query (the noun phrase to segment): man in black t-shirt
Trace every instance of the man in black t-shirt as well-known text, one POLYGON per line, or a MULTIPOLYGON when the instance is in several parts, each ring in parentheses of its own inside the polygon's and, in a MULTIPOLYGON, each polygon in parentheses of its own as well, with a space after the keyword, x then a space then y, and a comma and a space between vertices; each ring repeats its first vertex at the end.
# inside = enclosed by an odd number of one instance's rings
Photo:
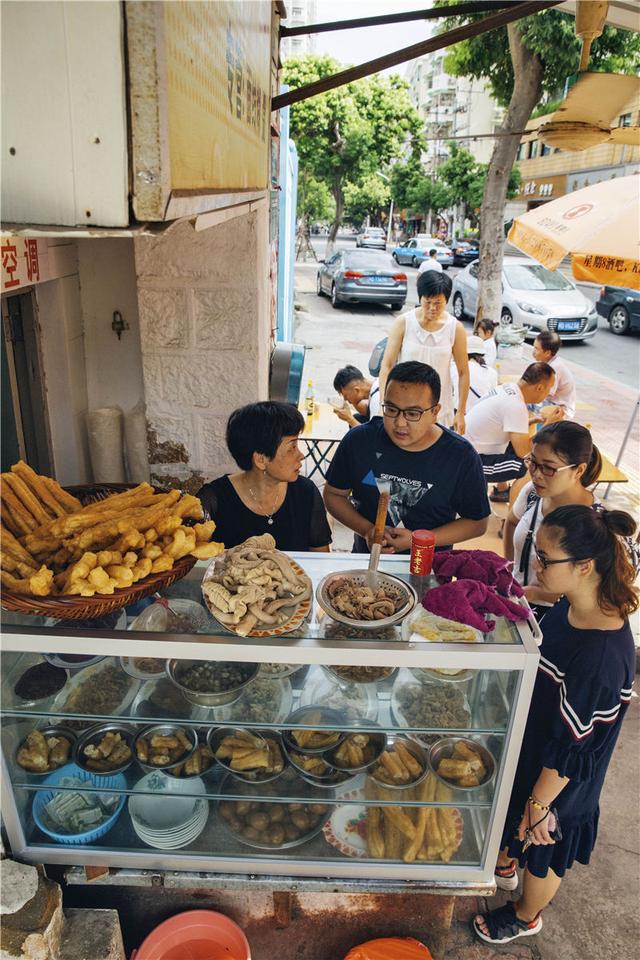
POLYGON ((395 364, 389 375, 382 410, 384 417, 352 429, 341 441, 328 471, 324 497, 328 512, 355 532, 354 552, 369 550, 379 496, 377 480, 391 481, 391 492, 383 552, 406 553, 410 549, 412 529, 429 529, 435 533, 437 548, 481 536, 486 530, 490 511, 482 465, 478 454, 463 437, 437 424, 440 394, 440 377, 432 367, 416 361, 395 364))

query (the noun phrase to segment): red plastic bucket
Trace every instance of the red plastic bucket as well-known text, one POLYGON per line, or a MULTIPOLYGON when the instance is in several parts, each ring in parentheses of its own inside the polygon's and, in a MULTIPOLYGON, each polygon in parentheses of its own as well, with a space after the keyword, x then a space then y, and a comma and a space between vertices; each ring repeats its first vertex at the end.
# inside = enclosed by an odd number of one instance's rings
POLYGON ((238 925, 221 913, 205 910, 197 910, 181 913, 161 923, 144 941, 138 951, 134 951, 131 960, 251 960, 250 946, 243 932, 238 925))
POLYGON ((432 955, 426 946, 413 938, 399 938, 393 937, 373 940, 355 947, 350 950, 344 960, 432 960, 432 955))

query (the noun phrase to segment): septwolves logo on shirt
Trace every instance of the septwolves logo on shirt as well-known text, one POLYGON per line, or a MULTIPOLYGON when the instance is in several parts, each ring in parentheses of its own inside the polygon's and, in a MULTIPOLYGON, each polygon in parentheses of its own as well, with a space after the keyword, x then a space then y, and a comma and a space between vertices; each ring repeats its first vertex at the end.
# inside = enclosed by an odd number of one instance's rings
MULTIPOLYGON (((397 525, 404 519, 409 511, 416 506, 421 499, 434 485, 423 481, 382 473, 378 479, 385 481, 390 481, 391 486, 388 513, 392 524, 397 525)), ((377 487, 377 480, 371 469, 362 480, 362 484, 377 487)))

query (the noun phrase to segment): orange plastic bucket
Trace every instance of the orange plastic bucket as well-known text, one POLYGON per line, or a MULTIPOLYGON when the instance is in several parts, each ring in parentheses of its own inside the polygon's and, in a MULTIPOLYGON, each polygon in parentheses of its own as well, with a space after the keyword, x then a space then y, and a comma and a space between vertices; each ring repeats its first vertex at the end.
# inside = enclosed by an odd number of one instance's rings
POLYGON ((412 938, 398 938, 392 937, 373 940, 355 947, 350 950, 344 960, 432 960, 432 955, 425 945, 412 938))
POLYGON ((205 910, 195 910, 181 913, 161 923, 144 941, 138 951, 134 951, 131 960, 251 960, 250 946, 243 932, 238 925, 221 913, 205 910))

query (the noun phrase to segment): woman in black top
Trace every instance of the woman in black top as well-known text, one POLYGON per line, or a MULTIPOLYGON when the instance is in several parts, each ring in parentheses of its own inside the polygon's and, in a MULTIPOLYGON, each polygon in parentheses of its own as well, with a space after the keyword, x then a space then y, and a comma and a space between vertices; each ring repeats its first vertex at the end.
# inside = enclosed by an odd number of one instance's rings
POLYGON ((278 549, 289 551, 329 551, 332 538, 321 496, 312 481, 299 475, 304 457, 298 445, 298 438, 305 425, 304 418, 294 405, 272 401, 251 404, 234 411, 228 420, 226 435, 227 447, 241 471, 225 475, 203 486, 198 494, 206 514, 216 522, 215 538, 230 548, 252 536, 268 533, 275 538, 278 549))

